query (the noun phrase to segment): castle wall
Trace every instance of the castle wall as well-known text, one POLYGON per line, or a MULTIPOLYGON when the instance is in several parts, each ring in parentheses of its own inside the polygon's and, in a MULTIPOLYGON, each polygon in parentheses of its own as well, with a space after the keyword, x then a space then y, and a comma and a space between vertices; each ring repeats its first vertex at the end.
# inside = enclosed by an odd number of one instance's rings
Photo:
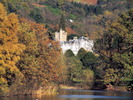
POLYGON ((93 52, 93 48, 94 44, 93 40, 88 40, 90 39, 83 37, 78 38, 80 39, 75 38, 72 40, 67 41, 67 32, 63 31, 65 30, 60 29, 60 31, 55 33, 55 39, 56 41, 60 41, 60 43, 63 53, 65 53, 68 49, 72 50, 75 55, 77 55, 78 51, 82 48, 83 48, 87 51, 89 51, 93 52))
POLYGON ((78 51, 82 48, 83 48, 87 51, 89 51, 93 52, 93 48, 94 44, 93 40, 90 40, 83 37, 82 37, 78 39, 74 39, 66 42, 61 42, 61 47, 63 51, 64 54, 68 49, 72 50, 75 55, 77 55, 78 51))

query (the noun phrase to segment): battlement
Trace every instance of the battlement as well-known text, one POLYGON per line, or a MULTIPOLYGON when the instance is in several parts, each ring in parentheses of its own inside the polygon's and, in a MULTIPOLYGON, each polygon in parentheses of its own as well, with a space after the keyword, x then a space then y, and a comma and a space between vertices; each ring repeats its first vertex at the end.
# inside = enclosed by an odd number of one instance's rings
POLYGON ((77 55, 78 51, 82 48, 83 48, 87 51, 93 52, 93 48, 94 44, 93 40, 89 40, 88 38, 82 36, 82 38, 81 36, 78 40, 78 38, 74 38, 73 40, 65 41, 60 42, 63 53, 65 53, 68 49, 72 50, 75 55, 77 55))
POLYGON ((89 51, 93 52, 93 48, 94 44, 93 40, 89 40, 88 38, 84 37, 83 36, 79 38, 75 37, 71 40, 67 41, 67 32, 66 32, 63 30, 61 28, 59 32, 55 32, 55 40, 60 42, 60 43, 63 53, 65 53, 68 49, 72 50, 75 55, 77 55, 78 51, 82 48, 83 48, 87 51, 89 51))

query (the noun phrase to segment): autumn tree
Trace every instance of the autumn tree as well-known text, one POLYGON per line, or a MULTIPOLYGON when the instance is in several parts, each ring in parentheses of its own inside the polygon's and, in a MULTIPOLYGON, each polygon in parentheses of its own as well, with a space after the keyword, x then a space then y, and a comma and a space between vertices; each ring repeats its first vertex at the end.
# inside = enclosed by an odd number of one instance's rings
POLYGON ((35 31, 31 28, 31 24, 33 24, 32 22, 28 21, 25 19, 20 19, 19 33, 17 34, 19 38, 19 42, 25 45, 26 47, 26 48, 21 56, 21 58, 19 62, 17 64, 18 67, 23 74, 25 79, 23 80, 27 88, 31 89, 32 88, 38 88, 39 86, 42 82, 42 80, 45 84, 45 80, 44 82, 41 77, 42 77, 40 70, 39 62, 39 58, 38 58, 39 56, 38 43, 35 31))
POLYGON ((122 81, 126 81, 131 77, 132 73, 132 69, 133 61, 132 63, 133 55, 133 33, 132 35, 133 31, 133 10, 131 10, 126 13, 122 14, 119 18, 118 21, 114 22, 109 26, 111 27, 106 28, 106 30, 105 32, 100 39, 98 39, 96 44, 96 48, 99 53, 100 54, 103 61, 102 63, 105 67, 105 72, 106 72, 104 76, 104 82, 107 83, 111 83, 117 85, 122 81))
POLYGON ((16 64, 20 58, 20 54, 21 54, 25 47, 25 46, 19 43, 18 44, 18 39, 16 33, 17 35, 18 29, 18 19, 16 15, 12 13, 8 15, 7 14, 3 5, 1 3, 0 5, 0 94, 4 93, 5 92, 9 92, 9 91, 11 87, 15 87, 16 88, 19 84, 21 81, 21 77, 22 79, 23 75, 17 67, 16 64))

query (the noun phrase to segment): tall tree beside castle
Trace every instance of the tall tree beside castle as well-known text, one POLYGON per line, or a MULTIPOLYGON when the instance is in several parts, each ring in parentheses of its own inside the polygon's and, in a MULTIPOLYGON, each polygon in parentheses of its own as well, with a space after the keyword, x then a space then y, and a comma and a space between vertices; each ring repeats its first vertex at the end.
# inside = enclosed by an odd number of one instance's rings
POLYGON ((65 23, 65 18, 63 12, 60 19, 59 28, 61 29, 65 31, 66 31, 65 26, 66 28, 65 23))

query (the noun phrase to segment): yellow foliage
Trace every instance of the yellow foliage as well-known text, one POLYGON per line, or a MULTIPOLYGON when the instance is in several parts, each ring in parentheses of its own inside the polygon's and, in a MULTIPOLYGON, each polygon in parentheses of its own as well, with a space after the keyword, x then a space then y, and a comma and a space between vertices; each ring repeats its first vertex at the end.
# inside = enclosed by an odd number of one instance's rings
POLYGON ((7 15, 7 11, 6 13, 4 6, 0 3, 0 20, 4 20, 6 15, 7 15))
POLYGON ((109 16, 113 14, 113 13, 107 10, 103 12, 105 13, 104 14, 105 16, 109 16))
POLYGON ((0 75, 2 75, 6 73, 5 69, 1 67, 0 68, 0 75))
POLYGON ((9 87, 5 87, 8 86, 10 83, 10 85, 14 84, 15 81, 18 76, 22 76, 21 72, 19 70, 16 66, 17 61, 21 58, 19 56, 25 48, 25 46, 21 44, 18 43, 18 39, 16 33, 17 35, 18 29, 18 19, 16 15, 15 14, 11 14, 7 15, 7 11, 6 13, 4 6, 0 3, 0 72, 1 76, 0 83, 4 81, 5 84, 7 84, 6 86, 4 84, 0 84, 0 87, 4 87, 0 89, 8 88, 9 87), (6 79, 10 79, 13 81, 8 80, 6 79))

